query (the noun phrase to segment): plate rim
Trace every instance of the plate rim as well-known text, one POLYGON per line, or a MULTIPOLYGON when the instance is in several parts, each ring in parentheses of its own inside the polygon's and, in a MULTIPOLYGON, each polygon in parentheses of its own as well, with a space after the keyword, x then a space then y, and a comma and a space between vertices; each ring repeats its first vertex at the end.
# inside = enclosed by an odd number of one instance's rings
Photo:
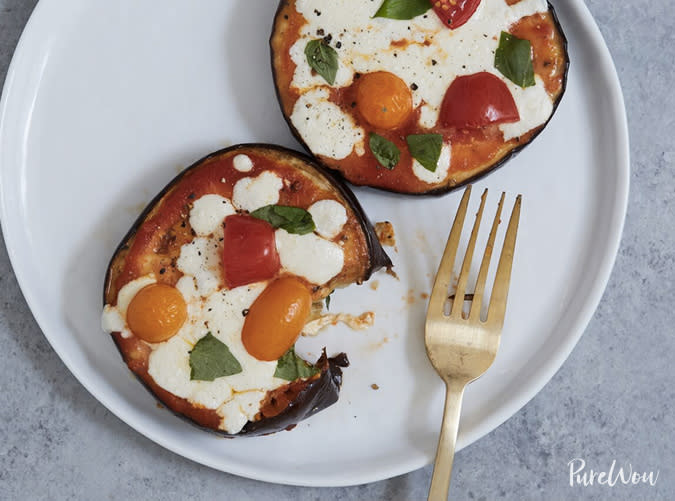
MULTIPOLYGON (((597 278, 575 318, 570 332, 551 354, 547 361, 534 369, 531 378, 501 406, 500 412, 489 415, 462 437, 458 450, 474 442, 496 428, 515 414, 540 392, 562 366, 584 333, 601 300, 610 278, 621 243, 628 205, 630 172, 630 145, 628 123, 623 93, 614 61, 596 22, 583 0, 572 0, 567 7, 577 13, 582 22, 581 30, 592 39, 592 48, 598 52, 600 72, 613 84, 606 90, 611 112, 618 118, 613 124, 612 136, 618 139, 616 150, 618 163, 616 171, 615 203, 611 210, 610 232, 597 271, 597 278)), ((162 432, 140 423, 110 396, 88 381, 59 342, 43 328, 45 318, 35 307, 34 291, 27 282, 17 254, 15 240, 19 233, 13 233, 7 221, 10 217, 4 190, 0 187, 0 222, 7 252, 15 277, 33 317, 53 349, 68 369, 89 393, 112 413, 136 431, 163 447, 190 460, 224 472, 252 479, 289 485, 321 487, 342 487, 374 482, 410 472, 427 465, 402 462, 398 468, 372 470, 347 478, 333 476, 323 481, 317 477, 289 476, 238 467, 233 461, 227 469, 166 438, 162 432)), ((36 26, 49 22, 46 15, 48 7, 57 3, 46 0, 39 0, 23 30, 8 68, 0 100, 0 148, 7 140, 9 104, 19 75, 36 36, 36 26)), ((0 186, 3 186, 3 167, 0 162, 0 186)))

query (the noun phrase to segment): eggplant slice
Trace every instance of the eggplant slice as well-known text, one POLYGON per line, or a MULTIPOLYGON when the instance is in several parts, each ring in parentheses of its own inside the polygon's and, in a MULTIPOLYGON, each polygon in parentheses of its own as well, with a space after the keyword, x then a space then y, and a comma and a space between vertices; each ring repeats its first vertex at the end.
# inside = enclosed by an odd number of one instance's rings
MULTIPOLYGON (((217 194, 232 200, 233 187, 240 178, 256 176, 263 171, 272 171, 284 180, 278 204, 306 208, 315 201, 330 198, 338 201, 346 208, 347 220, 337 238, 344 251, 344 265, 341 271, 326 283, 310 287, 313 302, 321 301, 336 288, 366 281, 373 272, 383 267, 392 268, 392 263, 382 248, 372 226, 352 192, 339 179, 306 156, 278 146, 262 144, 244 144, 221 150, 204 157, 178 175, 151 201, 119 245, 112 258, 106 273, 103 300, 104 306, 116 307, 119 291, 126 284, 140 277, 154 275, 159 283, 175 285, 183 275, 176 263, 181 247, 194 239, 195 234, 190 225, 189 213, 194 201, 207 194, 217 194), (253 160, 254 168, 248 172, 241 172, 234 168, 234 157, 245 154, 253 160)), ((300 378, 269 391, 261 403, 259 411, 238 433, 232 434, 220 428, 222 417, 216 411, 177 396, 159 385, 149 373, 149 361, 153 346, 136 337, 125 327, 125 332, 110 332, 127 366, 154 396, 167 408, 195 424, 225 436, 251 436, 272 433, 293 427, 300 421, 337 402, 342 378, 341 368, 349 364, 344 353, 331 358, 324 353, 314 365, 318 372, 310 378, 300 378)))
MULTIPOLYGON (((423 127, 418 121, 423 111, 422 104, 414 108, 408 119, 396 128, 387 130, 371 126, 360 111, 358 101, 358 85, 366 69, 359 68, 351 81, 345 80, 329 85, 326 80, 303 80, 303 89, 293 85, 297 65, 310 65, 298 57, 299 49, 293 45, 301 38, 309 20, 296 10, 296 0, 280 0, 270 40, 271 59, 277 95, 283 115, 296 138, 310 154, 314 155, 321 164, 339 173, 347 180, 356 185, 365 185, 393 192, 412 194, 442 194, 474 181, 506 163, 540 134, 554 114, 565 91, 569 62, 566 39, 552 5, 548 2, 548 11, 523 17, 508 28, 509 33, 519 38, 529 40, 532 46, 533 68, 552 104, 552 111, 545 122, 517 136, 506 140, 498 125, 490 125, 476 129, 459 129, 455 127, 442 127, 439 120, 436 125, 423 127), (354 126, 362 129, 362 144, 342 159, 315 150, 310 146, 311 140, 299 130, 304 126, 294 122, 293 117, 297 102, 318 89, 325 90, 328 100, 354 121, 354 126), (423 180, 413 171, 413 160, 405 140, 409 134, 441 134, 451 145, 451 158, 447 174, 441 179, 423 180), (400 159, 393 169, 384 168, 373 154, 369 141, 371 132, 377 134, 394 143, 400 152, 400 159)), ((321 41, 336 52, 339 67, 343 55, 352 42, 344 42, 341 33, 329 33, 320 27, 309 36, 321 41)), ((390 44, 397 51, 404 51, 407 45, 416 45, 406 40, 396 40, 390 44)), ((315 13, 308 16, 317 26, 328 17, 324 11, 321 17, 315 13)), ((431 59, 425 69, 435 72, 434 79, 441 64, 431 59)), ((418 82, 407 82, 415 93, 425 83, 422 76, 418 82)), ((340 133, 338 127, 326 127, 322 134, 340 133)), ((377 18, 374 22, 406 23, 406 21, 377 18)), ((500 32, 483 36, 499 40, 500 32)), ((424 17, 436 17, 430 9, 424 17)), ((518 0, 507 0, 506 4, 517 4, 518 0)), ((361 32, 368 33, 368 29, 364 27, 361 32)), ((482 0, 489 2, 506 0, 482 0)), ((312 75, 318 78, 313 68, 312 75)))

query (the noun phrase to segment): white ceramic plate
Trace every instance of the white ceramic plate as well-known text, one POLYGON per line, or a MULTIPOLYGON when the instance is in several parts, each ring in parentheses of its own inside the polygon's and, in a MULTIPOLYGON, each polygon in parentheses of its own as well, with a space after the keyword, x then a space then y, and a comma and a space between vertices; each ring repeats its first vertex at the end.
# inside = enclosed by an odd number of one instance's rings
MULTIPOLYGON (((350 358, 340 402, 291 431, 255 439, 223 440, 194 428, 160 408, 126 369, 109 337, 100 332, 99 319, 104 271, 113 250, 146 203, 180 170, 206 153, 237 142, 272 142, 298 148, 281 116, 273 91, 267 43, 276 1, 218 0, 152 2, 87 0, 42 0, 31 18, 14 57, 4 89, 0 119, 1 216, 6 243, 19 283, 34 315, 56 352, 82 384, 111 411, 149 438, 183 456, 227 472, 278 483, 333 486, 365 483, 408 472, 432 462, 442 407, 442 386, 425 358, 422 329, 428 291, 459 199, 459 192, 439 198, 406 198, 363 189, 355 190, 373 220, 392 220, 397 232, 398 252, 391 252, 400 281, 381 273, 377 292, 367 285, 335 293, 332 309, 355 312, 376 310, 376 325, 365 333, 337 327, 304 344, 301 352, 314 352, 325 344, 331 352, 346 351, 350 358)), ((536 394, 561 365, 584 330, 604 290, 618 246, 626 208, 629 166, 627 130, 622 97, 612 60, 582 0, 555 2, 570 43, 571 67, 568 90, 557 113, 543 134, 512 162, 477 184, 477 193, 486 185, 494 189, 490 201, 495 203, 498 190, 525 195, 510 300, 499 356, 490 371, 467 390, 458 443, 464 447, 502 423, 536 394)))

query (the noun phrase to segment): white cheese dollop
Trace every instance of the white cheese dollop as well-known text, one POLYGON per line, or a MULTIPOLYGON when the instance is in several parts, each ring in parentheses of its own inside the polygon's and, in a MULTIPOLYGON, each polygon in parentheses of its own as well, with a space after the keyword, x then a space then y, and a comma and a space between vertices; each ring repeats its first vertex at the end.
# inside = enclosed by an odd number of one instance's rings
POLYGON ((126 325, 125 320, 120 313, 118 309, 109 305, 105 305, 101 320, 101 326, 104 332, 109 333, 116 332, 120 332, 120 333, 124 330, 126 325))
POLYGON ((222 236, 222 224, 225 217, 235 214, 236 212, 231 202, 227 199, 221 196, 213 194, 207 194, 195 201, 189 215, 189 220, 191 228, 200 236, 208 236, 215 233, 222 236))
POLYGON ((233 161, 233 165, 236 170, 240 172, 250 172, 253 168, 253 163, 249 156, 243 154, 239 154, 234 157, 233 161))
POLYGON ((335 159, 344 159, 355 150, 361 156, 364 152, 364 132, 362 128, 357 126, 352 117, 342 111, 340 107, 328 100, 329 92, 327 88, 316 88, 301 96, 295 104, 291 117, 292 122, 313 153, 335 159))
POLYGON ((193 241, 183 245, 181 248, 181 252, 176 264, 179 270, 195 279, 198 291, 201 296, 205 297, 217 290, 221 284, 222 268, 222 243, 215 239, 200 237, 196 237, 193 241))
POLYGON ((221 427, 224 430, 229 433, 238 433, 244 427, 248 420, 248 418, 236 399, 232 398, 231 400, 223 404, 217 411, 220 416, 222 416, 221 427))
POLYGON ((320 285, 325 283, 341 272, 344 263, 344 251, 339 245, 311 233, 303 235, 291 234, 282 229, 275 231, 277 249, 282 267, 291 273, 306 278, 309 282, 320 285))
POLYGON ((521 136, 530 130, 541 125, 546 122, 553 112, 553 104, 545 89, 544 85, 540 77, 535 75, 536 85, 524 89, 510 82, 508 84, 519 112, 521 120, 517 122, 498 125, 504 135, 504 139, 508 141, 513 138, 521 136))
POLYGON ((332 239, 340 233, 348 218, 346 209, 342 204, 334 200, 327 199, 318 201, 311 205, 307 210, 311 215, 316 227, 316 232, 321 236, 328 239, 332 239))
POLYGON ((150 355, 148 373, 161 387, 180 397, 210 409, 216 409, 232 398, 233 389, 227 377, 218 378, 213 381, 196 381, 190 379, 191 369, 189 363, 189 351, 193 348, 192 344, 186 342, 179 336, 175 336, 169 340, 156 346, 150 355))
MULTIPOLYGON (((189 365, 189 352, 194 346, 185 341, 181 336, 174 336, 168 340, 155 346, 149 357, 148 373, 155 381, 159 386, 181 398, 189 398, 196 385, 190 378, 191 369, 189 365)), ((224 402, 230 395, 224 395, 223 400, 224 402)))
POLYGON ((272 204, 276 204, 279 200, 279 193, 283 186, 283 181, 275 174, 269 171, 264 171, 258 177, 254 178, 247 177, 239 180, 234 186, 233 195, 233 202, 236 207, 251 212, 261 207, 272 204))
POLYGON ((266 393, 261 391, 246 391, 248 392, 235 393, 234 397, 217 411, 223 417, 222 424, 223 429, 229 433, 238 433, 248 421, 253 420, 258 412, 262 401, 266 393))

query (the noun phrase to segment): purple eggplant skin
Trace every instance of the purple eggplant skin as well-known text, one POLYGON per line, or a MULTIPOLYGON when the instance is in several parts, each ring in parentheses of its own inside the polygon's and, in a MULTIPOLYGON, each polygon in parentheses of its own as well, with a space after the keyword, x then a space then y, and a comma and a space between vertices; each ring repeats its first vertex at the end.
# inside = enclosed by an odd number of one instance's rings
POLYGON ((293 402, 279 415, 252 422, 248 422, 238 435, 247 436, 256 436, 268 434, 283 430, 289 430, 296 426, 302 420, 306 419, 337 402, 342 382, 342 369, 350 364, 345 353, 341 353, 334 357, 328 358, 325 351, 315 365, 322 370, 320 377, 316 380, 310 381, 293 402))
MULTIPOLYGON (((290 155, 302 161, 310 167, 313 175, 321 176, 349 205, 358 220, 367 244, 369 262, 360 281, 365 281, 376 271, 382 268, 392 269, 392 263, 380 243, 373 227, 356 197, 342 180, 304 154, 276 145, 257 143, 237 145, 208 154, 184 170, 164 187, 145 208, 117 247, 111 259, 106 272, 103 296, 103 305, 107 304, 106 297, 109 292, 109 288, 116 277, 115 270, 119 270, 119 260, 129 248, 140 226, 147 220, 148 216, 167 193, 178 184, 186 173, 197 168, 208 160, 224 155, 252 149, 278 153, 282 157, 290 155)), ((343 353, 329 359, 324 352, 315 365, 321 371, 317 378, 308 380, 297 396, 285 410, 273 417, 264 417, 256 421, 248 422, 238 434, 232 434, 206 426, 201 425, 180 412, 176 411, 164 402, 143 377, 132 370, 135 376, 160 404, 182 419, 199 428, 229 438, 265 435, 292 428, 298 423, 333 404, 338 400, 342 379, 342 368, 349 365, 347 356, 343 353)), ((123 359, 129 364, 124 351, 118 341, 118 337, 113 333, 115 344, 123 359)))
MULTIPOLYGON (((521 143, 498 161, 475 175, 456 183, 432 188, 424 192, 409 192, 377 186, 372 187, 382 191, 405 195, 422 196, 441 196, 474 182, 493 172, 514 158, 537 137, 541 134, 555 114, 566 91, 570 62, 568 46, 568 41, 553 5, 548 1, 548 9, 552 17, 555 26, 559 34, 565 58, 561 90, 553 105, 553 110, 549 118, 532 136, 528 141, 521 143)), ((293 135, 309 155, 314 155, 298 131, 287 114, 283 112, 283 102, 280 91, 279 86, 275 84, 275 90, 282 114, 293 135)), ((272 33, 269 40, 271 65, 274 82, 277 82, 277 70, 274 63, 274 56, 273 43, 278 17, 282 14, 283 8, 287 6, 289 0, 280 0, 274 19, 272 33)), ((339 177, 345 179, 344 175, 338 171, 326 166, 339 177)))

